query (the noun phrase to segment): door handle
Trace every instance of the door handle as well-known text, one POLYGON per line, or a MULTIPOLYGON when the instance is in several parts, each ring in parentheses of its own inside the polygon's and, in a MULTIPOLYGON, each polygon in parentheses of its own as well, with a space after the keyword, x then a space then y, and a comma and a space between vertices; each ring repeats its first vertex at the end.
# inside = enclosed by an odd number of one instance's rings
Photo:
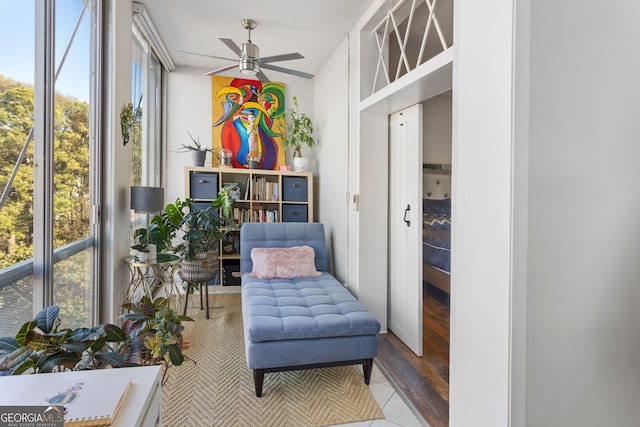
POLYGON ((407 220, 407 215, 411 208, 410 209, 410 205, 407 205, 407 206, 404 213, 404 217, 403 219, 407 226, 408 227, 411 225, 410 220, 407 220))

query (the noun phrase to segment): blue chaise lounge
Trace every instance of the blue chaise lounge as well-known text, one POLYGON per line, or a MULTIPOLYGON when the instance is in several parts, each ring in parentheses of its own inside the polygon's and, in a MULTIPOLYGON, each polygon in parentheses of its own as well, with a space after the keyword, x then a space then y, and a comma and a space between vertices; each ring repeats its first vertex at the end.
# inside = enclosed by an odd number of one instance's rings
POLYGON ((246 223, 242 225, 241 239, 242 305, 246 357, 248 366, 253 372, 256 396, 261 397, 265 373, 272 372, 357 364, 363 364, 364 382, 369 385, 373 358, 377 355, 377 335, 380 329, 380 323, 351 293, 328 272, 328 258, 323 224, 318 223, 246 223), (315 268, 319 275, 313 277, 275 278, 268 279, 252 277, 253 265, 251 253, 254 248, 290 248, 309 245, 315 254, 315 268))

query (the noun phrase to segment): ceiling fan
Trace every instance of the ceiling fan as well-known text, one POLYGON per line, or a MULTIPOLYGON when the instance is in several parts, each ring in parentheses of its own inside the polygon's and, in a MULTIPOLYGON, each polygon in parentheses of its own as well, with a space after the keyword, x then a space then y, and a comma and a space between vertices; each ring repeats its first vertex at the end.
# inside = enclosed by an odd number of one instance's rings
POLYGON ((270 82, 269 78, 263 73, 261 69, 267 69, 309 79, 314 76, 311 74, 270 64, 275 62, 299 59, 304 59, 304 56, 299 53, 295 53, 285 54, 260 58, 258 46, 251 42, 251 31, 257 27, 257 22, 252 19, 243 19, 241 22, 242 26, 248 31, 248 41, 244 43, 239 47, 231 38, 218 36, 218 39, 222 42, 239 57, 234 59, 183 51, 177 51, 184 53, 225 60, 234 61, 234 64, 213 70, 205 74, 206 76, 218 74, 236 67, 244 74, 248 76, 256 77, 263 82, 270 82))

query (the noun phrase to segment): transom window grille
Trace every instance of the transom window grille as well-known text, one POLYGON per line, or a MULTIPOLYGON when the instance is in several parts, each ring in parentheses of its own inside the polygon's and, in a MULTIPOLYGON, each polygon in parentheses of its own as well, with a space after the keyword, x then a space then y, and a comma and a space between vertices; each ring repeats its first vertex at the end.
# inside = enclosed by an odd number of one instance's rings
POLYGON ((368 96, 389 85, 435 56, 451 47, 453 39, 453 0, 401 0, 392 5, 388 10, 379 12, 363 29, 361 33, 363 47, 374 50, 377 54, 364 59, 361 67, 362 81, 370 83, 370 87, 363 87, 363 95, 368 96))

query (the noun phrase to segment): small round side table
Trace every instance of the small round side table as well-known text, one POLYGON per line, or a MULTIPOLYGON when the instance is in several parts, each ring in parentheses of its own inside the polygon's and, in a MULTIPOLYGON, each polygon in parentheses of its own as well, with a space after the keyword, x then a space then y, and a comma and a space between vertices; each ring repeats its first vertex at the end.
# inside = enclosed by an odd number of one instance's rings
POLYGON ((169 302, 170 307, 173 301, 176 312, 180 312, 181 301, 180 292, 174 280, 174 275, 179 264, 181 257, 175 254, 159 253, 154 260, 139 261, 137 257, 131 256, 124 259, 130 270, 131 274, 131 279, 129 287, 124 299, 125 304, 132 302, 137 292, 142 291, 148 298, 153 299, 152 292, 158 288, 162 287, 169 302))

